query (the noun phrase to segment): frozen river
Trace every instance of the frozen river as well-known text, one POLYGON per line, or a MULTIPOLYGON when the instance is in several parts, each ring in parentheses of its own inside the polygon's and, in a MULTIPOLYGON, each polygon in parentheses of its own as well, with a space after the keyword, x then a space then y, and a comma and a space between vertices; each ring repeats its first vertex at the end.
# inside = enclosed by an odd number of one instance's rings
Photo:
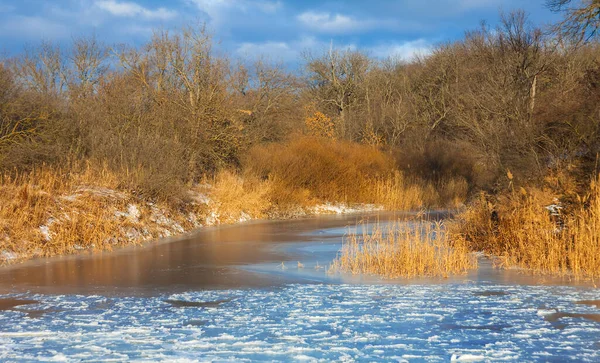
MULTIPOLYGON (((514 271, 497 271, 484 262, 479 270, 468 275, 442 280, 383 281, 377 279, 328 274, 324 268, 336 255, 348 225, 355 225, 357 216, 317 218, 284 222, 260 222, 223 228, 207 229, 188 239, 90 256, 42 261, 0 269, 0 361, 292 361, 557 361, 600 361, 600 290, 589 285, 524 275, 514 271)), ((381 215, 382 223, 396 216, 381 215)))

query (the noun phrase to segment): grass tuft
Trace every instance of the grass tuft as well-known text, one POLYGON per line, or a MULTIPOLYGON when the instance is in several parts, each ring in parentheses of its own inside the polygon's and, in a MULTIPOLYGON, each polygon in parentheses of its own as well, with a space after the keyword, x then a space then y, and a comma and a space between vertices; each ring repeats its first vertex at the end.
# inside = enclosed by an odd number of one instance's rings
POLYGON ((386 229, 377 225, 369 235, 365 230, 362 235, 352 233, 345 240, 340 254, 331 267, 332 271, 340 271, 355 274, 371 274, 378 275, 388 278, 406 278, 427 276, 434 277, 448 277, 449 275, 465 273, 470 269, 477 268, 477 258, 470 253, 464 244, 452 244, 442 222, 433 223, 425 221, 417 223, 409 223, 400 221, 386 229))

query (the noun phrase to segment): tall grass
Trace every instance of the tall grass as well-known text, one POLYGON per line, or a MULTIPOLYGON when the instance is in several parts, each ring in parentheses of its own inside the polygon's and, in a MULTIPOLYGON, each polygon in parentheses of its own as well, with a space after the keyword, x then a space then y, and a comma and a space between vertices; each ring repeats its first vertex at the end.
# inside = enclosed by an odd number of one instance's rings
POLYGON ((212 182, 212 187, 209 193, 212 200, 211 211, 218 218, 220 223, 230 223, 252 219, 265 218, 271 209, 272 204, 269 198, 272 184, 268 181, 263 181, 252 178, 243 178, 231 171, 223 170, 216 175, 212 182))
POLYGON ((264 179, 271 178, 289 189, 302 189, 310 192, 310 197, 322 200, 361 202, 364 196, 363 186, 367 180, 389 173, 393 170, 393 160, 387 155, 375 148, 359 144, 314 137, 297 137, 288 142, 256 147, 250 151, 250 156, 246 159, 245 166, 247 171, 264 179))
POLYGON ((494 203, 488 202, 484 196, 468 210, 458 216, 457 221, 453 228, 453 237, 474 251, 482 251, 496 259, 497 264, 503 267, 520 267, 539 274, 548 274, 571 277, 577 279, 596 278, 600 277, 600 188, 597 177, 591 184, 587 195, 579 198, 580 203, 571 207, 570 211, 552 214, 546 207, 553 202, 552 194, 537 189, 521 190, 499 199, 494 203))
MULTIPOLYGON (((64 255, 81 250, 110 250, 117 246, 140 243, 145 240, 180 233, 195 227, 196 223, 188 217, 190 213, 200 213, 201 207, 192 203, 150 201, 138 196, 122 186, 121 178, 105 165, 84 165, 74 164, 64 168, 40 167, 30 172, 0 175, 0 253, 15 253, 21 259, 42 256, 64 255)), ((0 264, 5 256, 0 254, 0 264)))
POLYGON ((477 266, 476 256, 472 255, 464 244, 458 243, 452 244, 442 223, 433 223, 425 221, 414 224, 400 221, 386 229, 377 225, 370 234, 364 229, 362 235, 350 234, 345 240, 340 254, 332 265, 332 271, 338 271, 349 272, 355 274, 372 274, 392 278, 404 277, 406 278, 426 276, 437 277, 446 277, 453 274, 461 274, 477 266))
MULTIPOLYGON (((426 206, 439 205, 440 200, 439 195, 433 186, 415 178, 409 179, 401 172, 397 170, 395 161, 392 156, 372 146, 315 137, 300 137, 286 142, 252 148, 244 163, 245 174, 272 181, 273 202, 278 206, 310 204, 319 201, 326 201, 350 203, 370 203, 382 205, 391 210, 408 210, 426 206)), ((463 201, 465 196, 462 190, 457 198, 463 201)), ((452 187, 449 192, 459 189, 452 187)))
POLYGON ((2 234, 0 241, 0 249, 30 255, 40 255, 44 256, 67 253, 76 245, 86 248, 92 246, 102 248, 107 242, 107 236, 113 235, 119 226, 114 216, 110 216, 103 199, 109 194, 116 198, 110 203, 122 207, 124 202, 117 193, 112 195, 112 190, 116 187, 117 181, 116 177, 105 169, 99 170, 87 167, 80 173, 52 170, 45 168, 38 169, 31 172, 10 176, 2 175, 0 185, 0 230, 2 234), (89 189, 91 185, 104 187, 104 189, 89 189), (78 209, 76 214, 70 213, 73 209, 78 209))

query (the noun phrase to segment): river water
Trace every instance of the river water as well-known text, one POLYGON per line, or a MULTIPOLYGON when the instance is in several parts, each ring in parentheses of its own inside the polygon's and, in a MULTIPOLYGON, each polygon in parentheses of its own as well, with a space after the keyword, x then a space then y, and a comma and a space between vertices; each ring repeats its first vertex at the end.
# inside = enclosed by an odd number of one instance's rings
MULTIPOLYGON (((516 271, 497 270, 483 260, 479 269, 466 275, 443 279, 388 280, 328 273, 327 268, 340 249, 344 235, 365 217, 355 216, 328 216, 288 221, 263 221, 231 226, 204 229, 186 239, 159 242, 112 252, 57 259, 39 260, 0 269, 0 361, 318 361, 581 361, 600 362, 600 291, 591 284, 529 275, 516 271)), ((374 223, 385 224, 411 215, 373 214, 360 228, 370 229, 374 223)))

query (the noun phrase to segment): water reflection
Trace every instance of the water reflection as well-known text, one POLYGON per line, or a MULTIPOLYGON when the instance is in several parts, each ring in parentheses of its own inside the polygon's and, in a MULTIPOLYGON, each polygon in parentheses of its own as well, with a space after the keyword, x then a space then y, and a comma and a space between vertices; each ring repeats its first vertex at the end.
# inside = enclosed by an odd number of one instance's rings
MULTIPOLYGON (((260 287, 294 281, 294 277, 241 270, 237 267, 262 263, 289 261, 297 259, 298 255, 276 247, 297 242, 313 242, 332 238, 340 242, 346 227, 354 225, 365 217, 359 216, 323 216, 323 217, 285 221, 264 221, 247 224, 204 229, 188 239, 166 243, 156 243, 136 248, 130 248, 110 253, 98 253, 82 256, 42 260, 0 269, 0 292, 31 291, 47 293, 110 293, 141 294, 202 288, 260 287), (318 231, 327 231, 325 236, 318 231)), ((373 220, 395 220, 399 215, 390 213, 368 216, 373 220)))
MULTIPOLYGON (((26 291, 55 294, 152 295, 161 293, 207 289, 253 288, 300 282, 343 283, 439 284, 473 282, 512 285, 568 284, 573 285, 572 281, 541 276, 535 276, 516 270, 496 270, 488 260, 482 259, 479 268, 465 275, 442 278, 419 278, 407 280, 384 280, 371 276, 331 275, 327 273, 327 267, 339 251, 344 234, 349 231, 361 233, 362 228, 369 230, 376 223, 383 224, 396 222, 399 218, 411 219, 415 216, 408 214, 378 213, 366 216, 326 216, 288 221, 263 221, 239 225, 205 229, 190 237, 179 241, 154 243, 141 247, 124 249, 111 253, 101 253, 66 258, 39 260, 20 265, 0 268, 0 294, 26 291), (363 219, 368 219, 369 223, 356 227, 363 219)), ((502 296, 503 291, 489 291, 482 294, 488 298, 502 296)), ((442 214, 433 213, 428 217, 432 220, 446 217, 442 214)))

